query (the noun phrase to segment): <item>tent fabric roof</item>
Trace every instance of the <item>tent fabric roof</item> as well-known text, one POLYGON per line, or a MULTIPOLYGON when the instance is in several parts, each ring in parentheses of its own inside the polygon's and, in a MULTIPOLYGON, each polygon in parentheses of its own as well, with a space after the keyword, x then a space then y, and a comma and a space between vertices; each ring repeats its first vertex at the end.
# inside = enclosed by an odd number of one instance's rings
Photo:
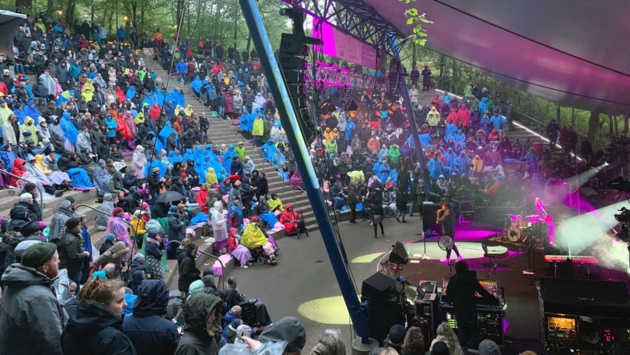
POLYGON ((18 26, 26 19, 26 15, 12 12, 8 11, 0 10, 0 53, 4 54, 5 58, 13 58, 13 39, 18 26))
POLYGON ((610 114, 630 114, 630 108, 630 47, 627 43, 630 26, 627 16, 630 11, 630 1, 624 0, 530 0, 526 1, 518 0, 419 0, 406 5, 404 1, 392 0, 361 0, 406 35, 412 35, 413 26, 406 24, 405 10, 413 6, 435 23, 423 25, 428 34, 427 47, 475 67, 486 74, 513 86, 562 105, 610 114))

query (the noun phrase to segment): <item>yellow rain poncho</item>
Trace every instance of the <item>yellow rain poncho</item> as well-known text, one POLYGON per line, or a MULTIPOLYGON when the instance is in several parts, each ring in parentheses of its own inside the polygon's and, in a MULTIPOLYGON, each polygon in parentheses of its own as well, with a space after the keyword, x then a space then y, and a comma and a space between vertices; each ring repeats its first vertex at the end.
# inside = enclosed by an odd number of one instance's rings
POLYGON ((187 117, 190 117, 192 115, 193 111, 192 107, 189 103, 184 111, 187 117))
POLYGON ((36 158, 35 166, 39 169, 46 175, 49 175, 53 172, 50 170, 46 169, 46 168, 43 163, 44 156, 42 154, 38 154, 34 157, 36 158))
POLYGON ((37 132, 37 128, 34 121, 31 117, 27 116, 25 119, 24 123, 20 127, 21 134, 20 141, 24 142, 28 139, 29 139, 33 140, 34 144, 38 146, 38 137, 36 133, 37 132), (23 134, 30 131, 31 135, 27 137, 23 134))
POLYGON ((249 249, 254 249, 262 246, 268 242, 268 240, 265 236, 262 230, 254 223, 250 223, 244 230, 241 237, 241 244, 249 249))
POLYGON ((144 114, 141 112, 139 112, 137 116, 136 116, 134 120, 137 125, 143 124, 145 120, 144 114))
POLYGON ((278 198, 272 199, 274 198, 270 198, 268 201, 268 206, 270 211, 274 211, 277 209, 280 211, 284 211, 284 209, 281 200, 278 198))
POLYGON ((210 167, 207 169, 206 178, 206 186, 209 188, 213 185, 218 183, 217 175, 212 167, 210 167))
POLYGON ((92 101, 93 95, 95 90, 91 80, 89 78, 83 86, 81 91, 82 95, 85 99, 88 102, 92 101))

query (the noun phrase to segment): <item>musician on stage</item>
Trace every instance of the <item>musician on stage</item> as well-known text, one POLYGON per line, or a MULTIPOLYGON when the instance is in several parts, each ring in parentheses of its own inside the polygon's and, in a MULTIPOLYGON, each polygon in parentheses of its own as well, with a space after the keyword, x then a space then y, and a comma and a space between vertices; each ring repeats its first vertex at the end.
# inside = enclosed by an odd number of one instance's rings
POLYGON ((455 246, 454 238, 456 217, 454 212, 451 210, 449 202, 445 201, 442 204, 441 209, 437 211, 437 224, 442 224, 442 235, 446 235, 452 238, 453 240, 452 248, 447 248, 446 260, 447 262, 450 260, 451 252, 454 250, 459 260, 463 260, 463 258, 460 254, 456 245, 455 246))
POLYGON ((452 276, 449 281, 446 290, 446 295, 453 302, 455 317, 458 327, 458 337, 461 345, 476 349, 479 343, 479 332, 477 320, 476 296, 474 292, 478 293, 484 298, 499 302, 494 296, 484 289, 474 275, 469 270, 468 264, 464 261, 458 261, 455 265, 456 275, 452 276))

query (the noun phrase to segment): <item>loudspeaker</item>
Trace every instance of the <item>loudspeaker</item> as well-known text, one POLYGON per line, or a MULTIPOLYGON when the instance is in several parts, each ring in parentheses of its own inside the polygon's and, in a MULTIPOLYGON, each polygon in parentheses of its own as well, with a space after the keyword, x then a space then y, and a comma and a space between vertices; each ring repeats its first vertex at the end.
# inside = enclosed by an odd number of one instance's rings
POLYGON ((392 278, 381 273, 375 273, 375 274, 363 281, 361 292, 362 299, 373 301, 383 301, 389 299, 395 292, 396 280, 392 278))
POLYGON ((440 209, 441 205, 430 202, 425 201, 422 206, 423 224, 423 230, 426 231, 430 229, 436 225, 437 214, 437 210, 440 209))
POLYGON ((571 279, 549 278, 541 278, 541 293, 545 306, 545 311, 549 312, 547 309, 548 305, 572 305, 585 307, 591 305, 597 304, 620 305, 628 305, 628 294, 625 283, 612 281, 587 280, 571 279))
POLYGON ((404 325, 405 321, 405 315, 403 307, 396 301, 390 301, 392 302, 370 303, 368 323, 369 333, 370 331, 370 337, 378 341, 380 346, 383 346, 383 341, 387 336, 391 327, 396 324, 404 325))
POLYGON ((400 264, 407 264, 408 260, 408 254, 404 246, 401 242, 396 242, 396 244, 392 246, 393 248, 390 254, 389 259, 390 262, 400 264))

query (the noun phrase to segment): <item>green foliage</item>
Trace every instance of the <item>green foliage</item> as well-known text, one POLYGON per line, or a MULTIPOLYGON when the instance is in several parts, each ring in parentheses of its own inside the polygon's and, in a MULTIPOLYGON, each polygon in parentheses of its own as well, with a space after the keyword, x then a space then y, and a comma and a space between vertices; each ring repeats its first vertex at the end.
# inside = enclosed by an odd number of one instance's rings
MULTIPOLYGON (((413 35, 415 43, 423 47, 426 43, 427 34, 425 29, 423 29, 422 24, 431 24, 434 22, 427 19, 425 13, 420 14, 416 8, 410 8, 404 13, 407 18, 406 25, 414 25, 413 31, 413 35)), ((411 4, 411 2, 415 2, 415 0, 398 0, 401 2, 405 2, 405 4, 411 4)))

